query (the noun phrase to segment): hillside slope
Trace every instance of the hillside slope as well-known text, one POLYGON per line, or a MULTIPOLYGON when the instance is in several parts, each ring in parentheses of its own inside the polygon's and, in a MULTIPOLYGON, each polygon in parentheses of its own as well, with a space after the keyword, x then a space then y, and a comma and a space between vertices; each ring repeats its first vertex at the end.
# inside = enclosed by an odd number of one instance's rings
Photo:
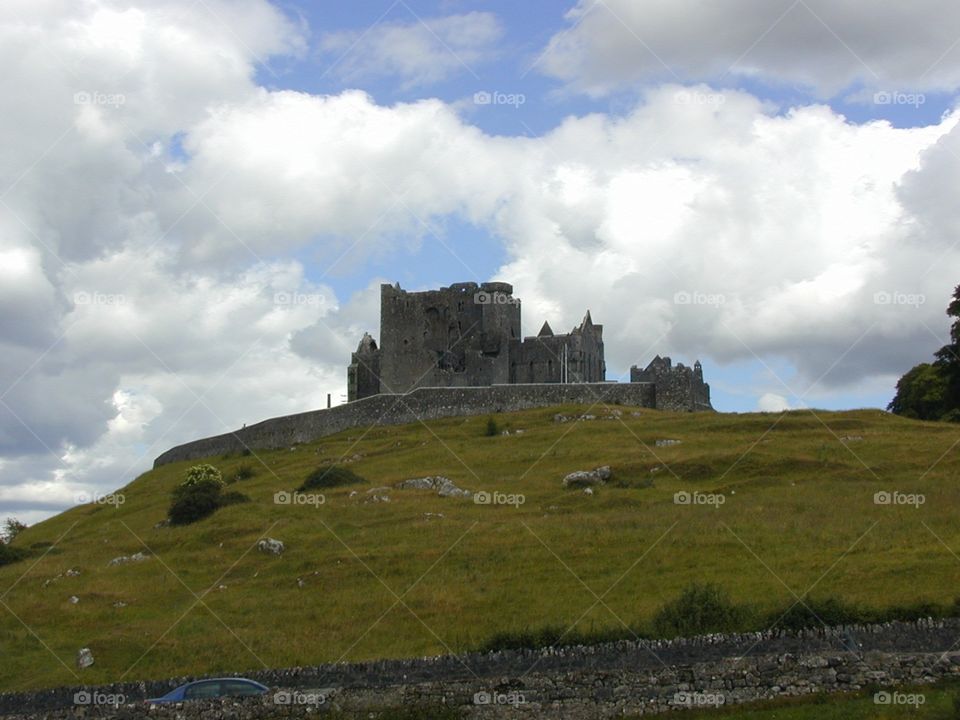
POLYGON ((229 478, 246 465, 256 474, 229 486, 252 498, 186 527, 157 527, 189 462, 151 470, 122 488, 123 505, 82 505, 26 530, 15 542, 34 556, 0 568, 0 633, 3 639, 0 690, 102 682, 369 658, 436 654, 474 648, 498 632, 551 624, 582 629, 646 627, 655 611, 692 581, 719 583, 737 600, 765 609, 784 607, 811 588, 813 596, 832 594, 875 607, 924 601, 949 603, 958 592, 960 539, 956 426, 905 420, 876 410, 766 414, 675 414, 610 407, 581 422, 555 422, 554 414, 578 415, 588 408, 566 407, 497 416, 510 435, 485 436, 486 417, 460 418, 401 426, 358 429, 288 450, 210 459, 229 478), (345 460, 367 483, 328 489, 321 505, 276 504, 275 493, 294 489, 318 465, 345 460), (463 489, 525 496, 522 505, 483 504, 426 490, 367 490, 433 474, 447 476, 463 489), (566 473, 610 464, 614 478, 591 495, 560 486, 566 473), (875 492, 921 493, 923 505, 876 504, 875 492), (677 504, 677 492, 722 495, 720 504, 677 504), (255 543, 265 535, 287 544, 280 557, 258 551, 255 543), (73 661, 80 647, 90 647, 97 662, 79 671, 73 661), (144 561, 110 566, 110 559, 139 552, 151 555, 144 561), (657 447, 665 438, 682 442, 657 447))

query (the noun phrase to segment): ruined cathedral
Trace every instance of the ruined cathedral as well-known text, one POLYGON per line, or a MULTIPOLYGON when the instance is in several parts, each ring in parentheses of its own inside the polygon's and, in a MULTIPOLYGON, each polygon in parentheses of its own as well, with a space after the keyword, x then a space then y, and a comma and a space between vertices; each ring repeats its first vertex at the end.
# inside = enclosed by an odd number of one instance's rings
MULTIPOLYGON (((348 366, 348 398, 350 402, 379 394, 399 394, 426 387, 472 387, 518 384, 601 383, 606 381, 602 325, 593 323, 589 309, 579 325, 566 334, 555 334, 546 321, 536 336, 521 337, 521 308, 510 284, 501 282, 467 283, 421 292, 406 292, 398 285, 381 284, 381 322, 379 346, 372 336, 365 334, 348 366)), ((703 380, 699 361, 691 369, 659 356, 644 369, 631 368, 631 381, 654 384, 661 400, 689 410, 710 410, 709 387, 703 380)))

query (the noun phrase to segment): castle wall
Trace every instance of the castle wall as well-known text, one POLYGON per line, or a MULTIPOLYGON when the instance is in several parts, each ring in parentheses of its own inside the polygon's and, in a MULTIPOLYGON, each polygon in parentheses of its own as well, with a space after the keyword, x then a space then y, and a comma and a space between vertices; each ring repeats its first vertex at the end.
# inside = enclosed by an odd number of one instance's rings
POLYGON ((269 419, 236 431, 183 444, 165 452, 155 460, 154 467, 174 462, 210 457, 249 449, 277 449, 311 441, 355 427, 401 424, 448 417, 492 414, 565 404, 592 405, 599 402, 651 408, 656 406, 655 386, 648 383, 583 383, 567 384, 496 385, 483 387, 445 388, 419 388, 406 395, 381 394, 335 407, 269 419))
POLYGON ((374 351, 356 352, 351 354, 351 363, 348 367, 348 401, 352 402, 380 393, 380 366, 382 353, 379 349, 374 351))
POLYGON ((466 387, 510 382, 509 348, 512 340, 520 336, 520 303, 512 295, 512 286, 505 283, 459 283, 443 289, 423 292, 406 292, 395 286, 381 285, 381 336, 380 391, 386 393, 405 393, 417 387, 466 387))
POLYGON ((653 383, 656 388, 656 408, 661 410, 680 411, 712 411, 709 385, 703 382, 702 370, 698 361, 692 368, 679 364, 674 368, 669 357, 663 358, 658 356, 643 370, 635 366, 630 368, 630 381, 653 383))

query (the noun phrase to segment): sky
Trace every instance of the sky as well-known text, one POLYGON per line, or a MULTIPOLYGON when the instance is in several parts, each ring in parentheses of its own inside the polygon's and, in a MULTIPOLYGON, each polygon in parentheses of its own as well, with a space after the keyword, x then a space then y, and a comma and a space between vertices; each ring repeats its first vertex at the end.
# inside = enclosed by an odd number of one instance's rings
POLYGON ((659 353, 688 364, 700 358, 716 409, 729 412, 886 407, 898 377, 948 341, 947 300, 960 279, 960 128, 960 5, 939 0, 879 4, 865 0, 666 0, 269 2, 262 0, 7 0, 0 6, 0 364, 0 514, 32 523, 95 495, 125 486, 174 444, 345 398, 347 362, 365 330, 378 336, 380 283, 417 291, 464 281, 506 280, 523 302, 524 332, 532 335, 546 319, 558 333, 574 327, 588 310, 604 328, 608 379, 623 381, 659 353))

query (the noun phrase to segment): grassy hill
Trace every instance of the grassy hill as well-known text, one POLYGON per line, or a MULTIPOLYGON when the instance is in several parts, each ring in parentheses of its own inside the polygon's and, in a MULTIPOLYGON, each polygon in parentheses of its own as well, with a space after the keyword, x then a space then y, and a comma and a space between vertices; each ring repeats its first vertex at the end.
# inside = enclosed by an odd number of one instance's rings
POLYGON ((0 689, 24 689, 83 681, 93 683, 371 658, 428 655, 480 647, 495 634, 551 625, 587 632, 649 629, 654 612, 693 581, 716 583, 759 613, 785 607, 812 587, 812 597, 832 595, 875 608, 923 602, 952 603, 960 588, 957 426, 905 420, 876 410, 766 414, 674 414, 618 408, 595 410, 596 420, 556 423, 553 414, 577 415, 587 408, 567 407, 497 416, 510 435, 485 436, 487 417, 455 418, 405 426, 359 429, 287 450, 209 460, 229 478, 248 465, 255 474, 229 486, 251 497, 191 526, 162 527, 172 492, 191 463, 172 464, 146 473, 122 488, 123 505, 82 505, 26 530, 13 544, 33 553, 27 560, 0 567, 0 636, 3 640, 0 689), (427 491, 389 489, 390 502, 367 502, 369 489, 427 475, 446 475, 464 489, 525 495, 522 506, 484 505, 427 491), (317 466, 345 460, 367 483, 328 489, 320 506, 274 504, 275 492, 296 488, 317 466), (610 464, 614 478, 591 495, 560 487, 566 473, 610 464), (675 492, 722 493, 723 505, 676 505, 675 492), (875 492, 923 493, 923 505, 877 505, 875 492), (286 553, 273 557, 254 548, 263 535, 284 541, 286 553), (76 672, 73 658, 80 647, 92 648, 96 665, 76 672), (147 561, 110 566, 110 559, 143 551, 147 561), (662 439, 682 441, 657 448, 662 439))

